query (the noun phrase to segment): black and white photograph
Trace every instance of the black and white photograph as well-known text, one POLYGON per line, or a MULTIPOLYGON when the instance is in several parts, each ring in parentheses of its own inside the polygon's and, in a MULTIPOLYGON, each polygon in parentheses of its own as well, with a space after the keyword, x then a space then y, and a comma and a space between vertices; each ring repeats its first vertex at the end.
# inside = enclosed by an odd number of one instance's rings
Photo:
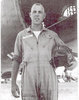
POLYGON ((0 0, 1 6, 1 69, 0 76, 1 74, 0 83, 0 96, 1 100, 78 100, 78 77, 79 79, 78 56, 78 15, 77 17, 78 7, 77 0, 0 0))

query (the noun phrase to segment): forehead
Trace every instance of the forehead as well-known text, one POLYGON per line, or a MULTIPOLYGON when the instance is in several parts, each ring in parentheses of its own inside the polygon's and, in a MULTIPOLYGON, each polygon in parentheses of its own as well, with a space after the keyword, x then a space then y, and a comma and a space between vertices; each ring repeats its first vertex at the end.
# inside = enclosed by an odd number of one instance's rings
POLYGON ((44 7, 41 5, 33 5, 31 9, 31 12, 35 10, 39 10, 43 12, 44 12, 44 7))

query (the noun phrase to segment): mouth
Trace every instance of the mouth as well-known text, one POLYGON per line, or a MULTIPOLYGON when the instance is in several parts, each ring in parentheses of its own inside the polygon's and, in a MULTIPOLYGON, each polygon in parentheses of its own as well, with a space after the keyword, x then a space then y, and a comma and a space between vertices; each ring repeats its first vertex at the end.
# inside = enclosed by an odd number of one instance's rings
POLYGON ((35 18, 35 21, 39 21, 40 19, 39 18, 35 18))

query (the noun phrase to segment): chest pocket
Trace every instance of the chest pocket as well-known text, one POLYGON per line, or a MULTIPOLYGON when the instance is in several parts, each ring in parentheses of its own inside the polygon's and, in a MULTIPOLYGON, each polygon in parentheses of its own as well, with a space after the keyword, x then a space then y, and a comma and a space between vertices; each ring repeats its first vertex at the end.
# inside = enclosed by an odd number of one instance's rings
POLYGON ((45 37, 48 39, 52 39, 52 38, 51 34, 45 34, 45 37))
POLYGON ((23 38, 23 44, 24 48, 28 49, 26 48, 28 48, 32 50, 33 50, 33 46, 34 42, 33 35, 29 35, 23 38))
POLYGON ((49 34, 44 34, 42 41, 42 44, 40 44, 44 47, 46 47, 52 45, 53 41, 52 43, 53 37, 49 34))

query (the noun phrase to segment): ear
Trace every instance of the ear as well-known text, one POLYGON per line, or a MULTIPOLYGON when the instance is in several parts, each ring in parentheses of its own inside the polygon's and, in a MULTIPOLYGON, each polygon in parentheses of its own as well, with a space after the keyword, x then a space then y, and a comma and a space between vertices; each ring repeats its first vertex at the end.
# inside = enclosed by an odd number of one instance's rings
POLYGON ((46 13, 44 13, 44 20, 46 17, 46 13))
POLYGON ((29 16, 31 19, 31 13, 30 11, 29 16))

